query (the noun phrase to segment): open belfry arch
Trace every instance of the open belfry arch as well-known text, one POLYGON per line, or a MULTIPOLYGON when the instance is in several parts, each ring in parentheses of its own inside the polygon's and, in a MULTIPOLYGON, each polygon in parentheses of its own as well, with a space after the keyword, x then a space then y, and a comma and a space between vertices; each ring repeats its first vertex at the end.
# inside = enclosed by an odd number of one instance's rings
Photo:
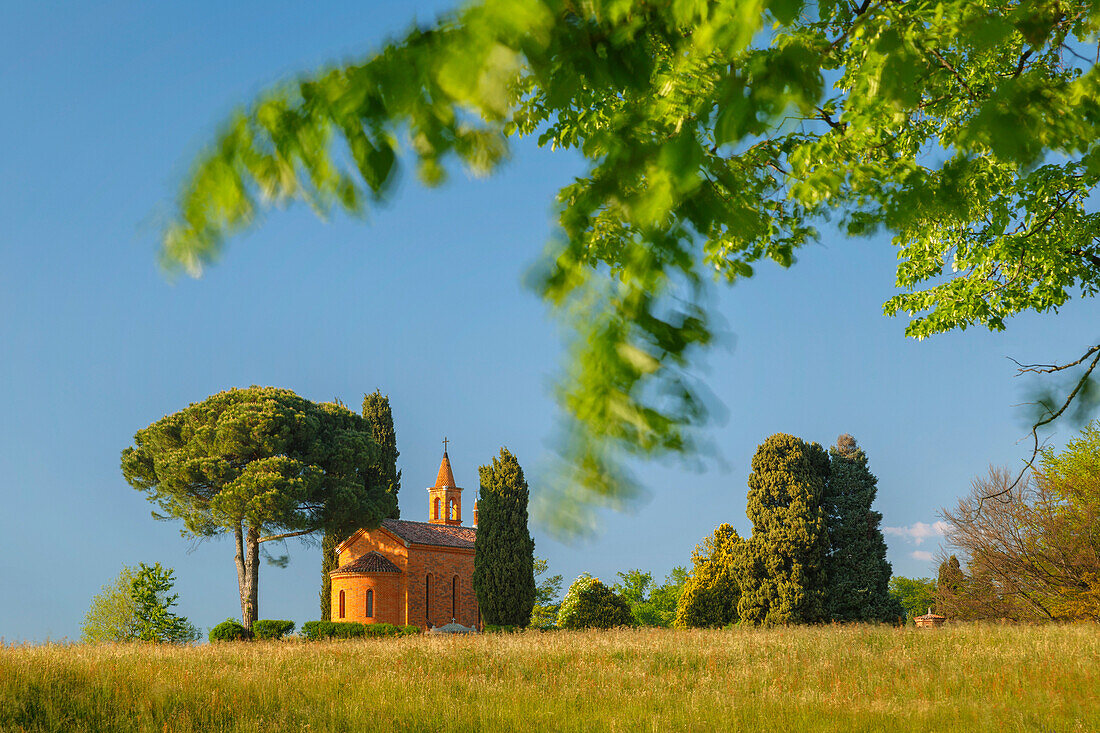
POLYGON ((443 441, 445 446, 443 455, 437 475, 435 484, 427 489, 429 493, 429 521, 434 524, 461 525, 461 496, 463 489, 457 487, 446 448, 447 438, 443 441))
POLYGON ((386 519, 379 528, 372 530, 359 529, 337 547, 338 567, 330 572, 332 620, 437 627, 454 621, 465 626, 481 627, 479 611, 472 583, 477 516, 476 502, 473 511, 473 527, 462 526, 461 488, 457 486, 447 449, 447 438, 434 485, 428 488, 428 522, 386 519))

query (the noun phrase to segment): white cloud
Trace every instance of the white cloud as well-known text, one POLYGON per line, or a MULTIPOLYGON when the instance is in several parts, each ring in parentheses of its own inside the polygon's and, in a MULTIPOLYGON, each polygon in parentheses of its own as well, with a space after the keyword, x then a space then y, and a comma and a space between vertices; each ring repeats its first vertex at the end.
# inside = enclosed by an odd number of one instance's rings
POLYGON ((925 539, 938 536, 944 536, 949 526, 948 524, 942 521, 936 521, 930 524, 919 521, 909 526, 895 527, 883 527, 884 533, 903 537, 917 545, 922 544, 925 539))
POLYGON ((914 559, 926 562, 932 561, 933 555, 931 552, 919 550, 917 550, 910 553, 910 557, 914 558, 914 559))

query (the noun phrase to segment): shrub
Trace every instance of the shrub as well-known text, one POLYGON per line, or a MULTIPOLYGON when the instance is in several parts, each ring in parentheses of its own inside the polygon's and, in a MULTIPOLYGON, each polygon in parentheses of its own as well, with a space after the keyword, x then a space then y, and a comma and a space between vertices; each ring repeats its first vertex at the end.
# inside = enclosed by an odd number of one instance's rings
POLYGON ((228 619, 212 628, 209 634, 209 639, 212 642, 229 641, 240 641, 249 640, 252 635, 243 625, 234 619, 228 619))
POLYGON ((516 633, 520 628, 513 625, 504 625, 486 624, 483 630, 487 633, 516 633))
POLYGON ((254 638, 261 640, 280 640, 295 629, 295 622, 288 620, 282 620, 262 619, 254 622, 252 629, 254 638))
POLYGON ((585 573, 578 577, 570 587, 561 605, 557 625, 568 629, 591 628, 608 628, 632 625, 634 619, 629 606, 626 601, 597 579, 585 573))

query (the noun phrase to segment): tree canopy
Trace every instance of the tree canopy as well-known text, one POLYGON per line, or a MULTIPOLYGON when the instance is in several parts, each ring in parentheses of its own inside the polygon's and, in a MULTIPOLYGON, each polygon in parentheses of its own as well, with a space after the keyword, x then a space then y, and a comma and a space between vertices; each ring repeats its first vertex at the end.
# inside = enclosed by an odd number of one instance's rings
MULTIPOLYGON (((1073 296, 1092 297, 1100 286, 1099 221, 1087 203, 1100 178, 1100 72, 1091 52, 1100 19, 1094 0, 766 0, 639 3, 623 0, 482 0, 407 33, 362 61, 326 68, 266 91, 232 117, 198 159, 182 187, 177 214, 163 234, 163 260, 196 274, 265 209, 299 200, 324 213, 338 207, 357 213, 391 195, 399 166, 414 159, 421 181, 436 186, 457 160, 482 174, 507 157, 509 136, 535 136, 540 145, 575 150, 587 160, 588 171, 558 192, 558 230, 535 281, 537 291, 572 321, 577 338, 558 394, 571 428, 563 451, 573 479, 609 500, 629 492, 621 455, 692 451, 708 411, 690 368, 697 351, 713 339, 702 294, 708 277, 734 282, 768 260, 788 267, 827 220, 851 237, 887 231, 897 250, 896 294, 884 303, 885 314, 908 316, 906 334, 918 338, 977 325, 998 331, 1018 312, 1054 312, 1073 296)), ((1046 402, 1039 424, 1061 415, 1100 360, 1100 345, 1076 361, 1042 369, 1082 368, 1068 397, 1046 402)))
POLYGON ((309 402, 289 390, 256 386, 221 392, 159 420, 135 434, 134 445, 121 452, 124 479, 161 509, 155 518, 182 520, 182 535, 201 539, 231 532, 234 537, 243 623, 247 629, 258 615, 259 544, 327 530, 345 534, 358 527, 375 527, 395 510, 396 500, 384 486, 371 482, 369 469, 378 454, 368 421, 337 404, 309 402))

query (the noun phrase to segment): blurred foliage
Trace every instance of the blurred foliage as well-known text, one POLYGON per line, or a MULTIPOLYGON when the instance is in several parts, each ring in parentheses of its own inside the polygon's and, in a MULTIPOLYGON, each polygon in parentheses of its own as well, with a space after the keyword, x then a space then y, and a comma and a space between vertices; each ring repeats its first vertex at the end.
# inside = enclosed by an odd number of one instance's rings
POLYGON ((357 215, 391 195, 401 165, 412 164, 425 185, 438 185, 459 162, 475 175, 490 172, 507 157, 509 135, 535 136, 540 145, 575 150, 587 160, 588 171, 558 192, 558 231, 531 283, 573 326, 572 352, 557 395, 568 417, 562 448, 563 486, 585 488, 552 505, 562 526, 584 528, 584 517, 571 509, 577 499, 617 505, 636 491, 622 461, 632 455, 693 452, 708 414, 706 398, 688 370, 697 351, 713 339, 703 296, 707 277, 736 282, 765 260, 787 267, 827 220, 851 236, 890 232, 897 251, 896 295, 883 304, 886 314, 907 314, 906 334, 918 338, 977 325, 998 331, 1016 313, 1057 311, 1071 296, 1092 297, 1100 286, 1099 215, 1086 204, 1100 177, 1100 75, 1091 48, 1098 38, 1095 0, 819 0, 687 1, 643 3, 619 0, 483 0, 411 31, 361 62, 327 68, 268 90, 226 122, 216 140, 197 157, 163 237, 163 261, 194 274, 217 257, 226 238, 246 229, 267 209, 303 200, 323 216, 339 208, 357 215))

